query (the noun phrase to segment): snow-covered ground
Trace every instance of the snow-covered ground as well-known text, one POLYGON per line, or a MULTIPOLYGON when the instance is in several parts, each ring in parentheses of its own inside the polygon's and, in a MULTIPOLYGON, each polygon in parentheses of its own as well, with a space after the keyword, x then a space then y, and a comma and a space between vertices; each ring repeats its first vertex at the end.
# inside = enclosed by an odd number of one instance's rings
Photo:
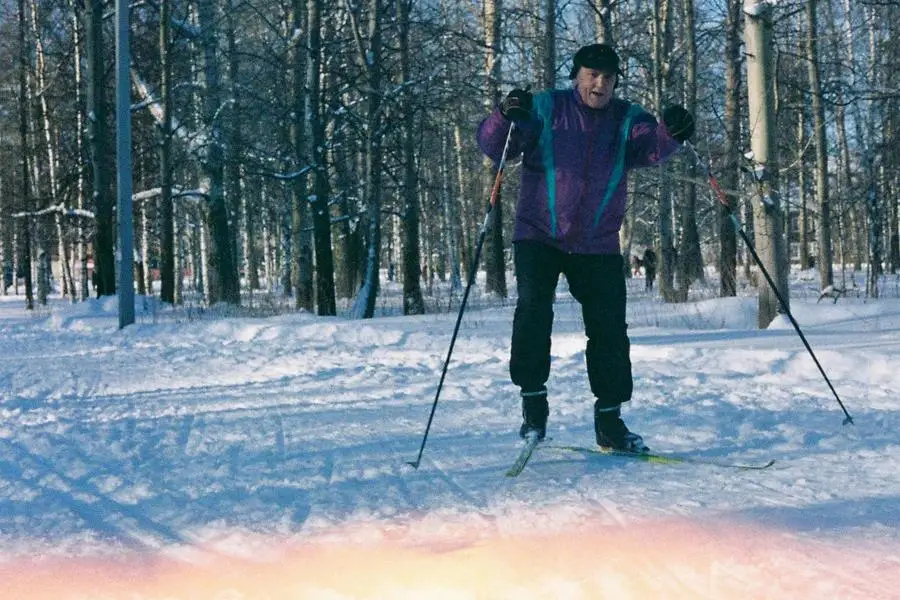
MULTIPOLYGON (((457 312, 358 321, 294 314, 262 318, 201 316, 138 307, 137 324, 118 331, 115 298, 72 305, 61 302, 27 315, 21 298, 0 296, 0 598, 265 598, 316 599, 357 598, 900 598, 900 300, 849 297, 817 304, 815 292, 792 298, 792 309, 856 425, 842 425, 844 414, 791 326, 780 321, 764 332, 755 328, 755 299, 712 299, 673 308, 643 295, 639 278, 630 282, 629 316, 636 390, 625 420, 656 450, 740 462, 778 461, 766 471, 742 471, 697 465, 665 465, 540 449, 518 479, 503 476, 518 450, 519 401, 506 373, 512 306, 475 307, 465 317, 419 470, 405 464, 417 456, 457 312)), ((580 313, 561 286, 556 310, 549 435, 560 444, 591 444, 592 428, 580 313)))

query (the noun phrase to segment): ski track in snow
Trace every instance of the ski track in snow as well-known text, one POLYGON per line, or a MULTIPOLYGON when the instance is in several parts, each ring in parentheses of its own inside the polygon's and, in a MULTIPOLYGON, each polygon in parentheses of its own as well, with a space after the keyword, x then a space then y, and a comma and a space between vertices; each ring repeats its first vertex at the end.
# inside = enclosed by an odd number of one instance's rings
MULTIPOLYGON (((253 578, 230 560, 272 551, 285 562, 320 544, 372 545, 371 554, 411 561, 500 560, 495 592, 476 597, 515 597, 515 574, 531 556, 509 548, 513 540, 525 549, 547 544, 560 557, 606 548, 606 539, 627 549, 581 569, 582 557, 536 576, 532 597, 621 597, 722 598, 738 589, 748 597, 900 598, 900 442, 897 391, 900 386, 900 301, 794 306, 812 344, 857 424, 841 427, 843 415, 791 327, 716 329, 748 308, 738 299, 704 303, 675 318, 646 303, 629 306, 636 394, 625 418, 657 450, 748 462, 778 461, 764 472, 744 472, 701 465, 655 465, 623 458, 538 450, 518 479, 503 477, 518 448, 519 399, 506 374, 511 307, 472 312, 464 321, 419 470, 405 464, 416 457, 447 349, 454 315, 432 315, 357 322, 297 315, 187 323, 141 323, 116 332, 115 315, 96 301, 28 318, 10 300, 0 299, 0 577, 21 587, 40 578, 40 557, 82 572, 80 560, 162 557, 166 574, 202 559, 233 570, 238 591, 253 578), (658 541, 669 546, 640 550, 658 541)), ((580 316, 576 305, 562 302, 556 308, 549 436, 559 443, 590 444, 593 436, 580 316)), ((372 567, 372 589, 355 595, 347 582, 321 583, 340 597, 402 597, 372 567)), ((467 595, 438 577, 428 590, 467 595)))

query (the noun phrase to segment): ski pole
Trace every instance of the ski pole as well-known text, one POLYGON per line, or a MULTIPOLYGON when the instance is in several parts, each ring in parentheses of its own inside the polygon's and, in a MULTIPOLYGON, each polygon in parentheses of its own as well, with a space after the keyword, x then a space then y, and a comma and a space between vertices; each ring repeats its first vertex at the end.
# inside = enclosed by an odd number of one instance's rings
POLYGON ((490 193, 489 202, 483 223, 478 237, 475 254, 471 264, 469 275, 444 364, 429 417, 416 461, 407 461, 414 469, 418 469, 435 413, 439 398, 448 368, 470 292, 476 278, 481 253, 485 241, 490 219, 498 198, 506 162, 507 155, 515 125, 514 120, 510 125, 498 166, 496 176, 490 193))
POLYGON ((853 419, 845 407, 833 385, 796 320, 790 310, 787 302, 779 290, 770 274, 763 263, 737 217, 725 193, 711 172, 709 167, 692 144, 688 141, 684 141, 683 145, 691 151, 697 164, 704 172, 719 201, 724 207, 737 232, 747 246, 750 253, 755 262, 760 269, 778 301, 782 309, 790 321, 846 417, 842 424, 854 424, 853 419))

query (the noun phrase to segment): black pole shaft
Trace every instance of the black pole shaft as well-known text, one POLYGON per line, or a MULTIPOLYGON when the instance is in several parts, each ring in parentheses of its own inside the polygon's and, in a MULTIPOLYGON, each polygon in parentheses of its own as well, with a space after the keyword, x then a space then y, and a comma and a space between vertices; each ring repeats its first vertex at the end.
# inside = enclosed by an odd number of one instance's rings
POLYGON ((490 196, 489 203, 477 242, 475 254, 471 264, 469 275, 444 364, 419 451, 416 460, 407 463, 417 470, 420 463, 435 414, 440 395, 446 376, 448 368, 472 286, 476 280, 479 262, 493 209, 497 201, 511 138, 516 124, 511 122, 490 196))
POLYGON ((754 246, 735 215, 732 207, 725 194, 712 174, 710 169, 690 142, 686 141, 682 143, 692 152, 698 165, 704 171, 711 186, 717 195, 719 201, 725 208, 737 232, 745 243, 755 262, 760 269, 778 301, 782 309, 790 321, 846 417, 843 424, 853 424, 854 422, 817 357, 798 323, 791 312, 788 304, 768 271, 765 267, 754 246))

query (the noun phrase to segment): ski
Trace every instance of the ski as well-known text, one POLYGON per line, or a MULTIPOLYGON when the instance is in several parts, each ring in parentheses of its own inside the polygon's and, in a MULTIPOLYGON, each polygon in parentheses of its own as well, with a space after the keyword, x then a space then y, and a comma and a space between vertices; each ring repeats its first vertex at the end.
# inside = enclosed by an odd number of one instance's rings
POLYGON ((541 449, 575 452, 591 455, 617 456, 636 459, 657 464, 698 464, 743 470, 764 470, 775 464, 774 459, 758 464, 735 463, 695 456, 678 454, 658 453, 651 452, 641 453, 597 447, 589 447, 570 445, 543 445, 541 449))
POLYGON ((530 432, 526 435, 524 445, 515 461, 506 473, 506 477, 516 477, 521 473, 531 457, 540 440, 536 432, 530 432))

